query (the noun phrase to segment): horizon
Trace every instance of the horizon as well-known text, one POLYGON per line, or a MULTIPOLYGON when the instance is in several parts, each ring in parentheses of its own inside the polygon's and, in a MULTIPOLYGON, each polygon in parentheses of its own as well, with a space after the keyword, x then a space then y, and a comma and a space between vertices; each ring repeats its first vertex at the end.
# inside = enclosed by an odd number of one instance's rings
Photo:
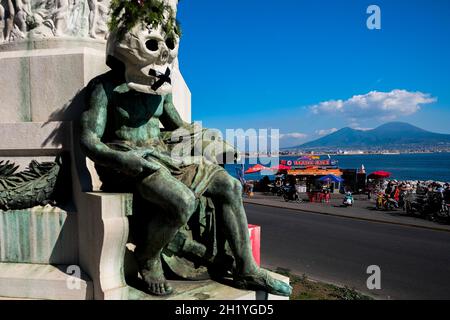
POLYGON ((183 36, 180 47, 180 68, 192 93, 192 112, 194 121, 202 121, 205 127, 216 128, 223 132, 227 129, 280 129, 280 146, 299 145, 327 135, 340 128, 369 129, 391 121, 406 122, 432 132, 450 134, 446 119, 450 118, 450 44, 445 40, 450 32, 450 21, 446 18, 450 8, 450 1, 434 1, 416 0, 407 2, 382 0, 376 2, 381 11, 381 30, 369 30, 366 23, 369 16, 367 9, 372 3, 367 1, 351 0, 343 2, 320 0, 313 3, 301 0, 288 0, 281 4, 267 2, 263 4, 255 0, 218 2, 200 0, 193 2, 179 2, 179 18, 183 26, 183 36))

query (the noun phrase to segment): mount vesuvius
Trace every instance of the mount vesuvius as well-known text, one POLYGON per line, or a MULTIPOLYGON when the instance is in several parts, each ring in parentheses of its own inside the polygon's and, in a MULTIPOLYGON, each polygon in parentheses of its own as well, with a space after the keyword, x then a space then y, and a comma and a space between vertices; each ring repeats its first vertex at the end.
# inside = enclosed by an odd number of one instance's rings
POLYGON ((414 149, 426 147, 450 147, 450 134, 442 134, 430 132, 407 123, 399 122, 392 122, 380 126, 374 129, 365 131, 354 129, 347 127, 319 139, 297 146, 285 149, 303 149, 301 150, 328 149, 332 148, 341 149, 346 149, 350 148, 357 149, 414 149))

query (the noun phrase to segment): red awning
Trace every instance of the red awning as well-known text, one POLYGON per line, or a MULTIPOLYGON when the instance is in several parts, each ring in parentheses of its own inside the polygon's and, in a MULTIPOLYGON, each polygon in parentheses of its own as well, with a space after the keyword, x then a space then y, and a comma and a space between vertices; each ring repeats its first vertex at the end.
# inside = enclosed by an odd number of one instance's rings
POLYGON ((259 164, 256 165, 250 168, 246 171, 245 170, 245 174, 249 174, 261 172, 262 171, 271 170, 271 169, 266 167, 259 164))
POLYGON ((382 179, 391 177, 392 174, 390 172, 382 171, 378 171, 374 172, 369 175, 368 176, 369 179, 382 179))
POLYGON ((287 171, 292 169, 292 167, 290 166, 288 166, 280 164, 281 165, 279 165, 272 167, 271 166, 271 170, 276 171, 287 171))

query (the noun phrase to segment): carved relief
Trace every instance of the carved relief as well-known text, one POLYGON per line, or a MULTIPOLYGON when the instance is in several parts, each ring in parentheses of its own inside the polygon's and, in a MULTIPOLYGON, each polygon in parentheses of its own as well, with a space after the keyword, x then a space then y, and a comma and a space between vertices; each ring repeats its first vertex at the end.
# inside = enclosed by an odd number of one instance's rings
POLYGON ((30 38, 35 39, 53 37, 87 37, 105 39, 108 35, 107 21, 109 12, 110 0, 0 0, 0 42, 10 42, 30 38))
POLYGON ((55 186, 60 170, 60 163, 58 159, 56 162, 42 163, 36 161, 32 161, 27 169, 21 172, 17 172, 18 167, 14 163, 4 162, 0 162, 0 210, 15 210, 31 208, 35 206, 53 203, 51 199, 54 192, 55 186))

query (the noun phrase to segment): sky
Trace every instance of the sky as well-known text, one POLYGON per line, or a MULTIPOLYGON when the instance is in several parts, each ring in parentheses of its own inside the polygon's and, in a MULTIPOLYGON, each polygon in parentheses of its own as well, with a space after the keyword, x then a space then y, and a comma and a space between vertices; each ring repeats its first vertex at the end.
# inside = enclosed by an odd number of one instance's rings
POLYGON ((183 32, 179 56, 181 71, 192 93, 192 107, 193 121, 202 121, 205 127, 221 129, 279 129, 281 133, 281 146, 293 146, 312 140, 347 126, 364 130, 392 121, 404 121, 435 132, 450 133, 450 10, 450 0, 380 0, 376 1, 354 0, 284 0, 181 0, 178 13, 183 32), (380 9, 381 29, 369 30, 367 20, 373 15, 366 12, 370 5, 377 5, 380 9))

